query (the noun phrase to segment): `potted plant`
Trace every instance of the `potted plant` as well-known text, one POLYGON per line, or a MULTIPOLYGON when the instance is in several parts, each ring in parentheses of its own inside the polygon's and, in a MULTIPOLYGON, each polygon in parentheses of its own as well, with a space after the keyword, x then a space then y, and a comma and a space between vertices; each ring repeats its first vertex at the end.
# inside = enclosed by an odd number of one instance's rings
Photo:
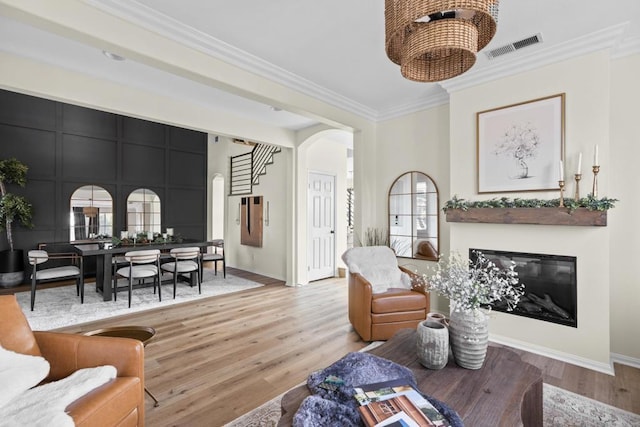
POLYGON ((472 369, 480 369, 485 359, 488 342, 488 316, 480 309, 499 301, 507 304, 507 311, 513 310, 524 293, 524 285, 519 283, 518 274, 515 270, 515 261, 507 267, 499 267, 486 257, 479 251, 473 251, 473 259, 464 258, 457 252, 452 253, 448 259, 441 259, 435 267, 431 269, 432 274, 423 276, 423 287, 426 283, 426 290, 432 290, 449 299, 453 306, 450 316, 449 327, 449 340, 456 363, 463 368, 472 369))
POLYGON ((31 221, 33 213, 32 205, 23 197, 8 192, 7 185, 12 184, 24 187, 26 183, 26 174, 29 169, 26 165, 14 158, 0 160, 0 231, 6 230, 7 243, 10 249, 0 252, 0 286, 4 287, 16 285, 22 282, 24 274, 24 268, 23 251, 14 247, 12 230, 13 222, 16 221, 24 226, 31 228, 33 225, 31 221))

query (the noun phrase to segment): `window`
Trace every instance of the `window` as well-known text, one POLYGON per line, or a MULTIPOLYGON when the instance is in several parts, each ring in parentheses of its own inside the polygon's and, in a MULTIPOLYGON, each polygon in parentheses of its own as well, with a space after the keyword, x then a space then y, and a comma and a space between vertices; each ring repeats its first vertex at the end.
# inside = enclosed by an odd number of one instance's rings
POLYGON ((397 256, 402 257, 437 261, 439 257, 439 204, 437 187, 432 179, 426 174, 419 172, 409 172, 402 175, 394 181, 389 192, 389 243, 391 248, 395 250, 397 256))
POLYGON ((110 193, 102 187, 91 185, 79 187, 72 195, 70 201, 70 241, 77 241, 89 239, 93 239, 97 237, 111 237, 113 234, 113 202, 110 193))
POLYGON ((131 192, 127 199, 127 230, 129 234, 146 232, 161 233, 161 202, 159 196, 151 190, 143 188, 139 188, 131 192))

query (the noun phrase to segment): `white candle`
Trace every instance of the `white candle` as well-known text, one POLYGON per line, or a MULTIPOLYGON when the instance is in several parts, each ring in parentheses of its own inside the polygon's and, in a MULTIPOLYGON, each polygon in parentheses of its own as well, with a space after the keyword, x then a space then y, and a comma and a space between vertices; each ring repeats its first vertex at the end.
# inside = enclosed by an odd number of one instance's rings
POLYGON ((564 181, 564 173, 563 162, 564 161, 560 160, 559 165, 559 179, 560 181, 564 181))
POLYGON ((172 228, 168 228, 167 227, 166 232, 168 236, 173 236, 174 232, 174 229, 172 228))
POLYGON ((577 171, 577 174, 581 174, 582 160, 582 153, 579 154, 579 155, 577 171))
POLYGON ((594 148, 594 166, 599 166, 598 151, 598 145, 596 144, 594 148))

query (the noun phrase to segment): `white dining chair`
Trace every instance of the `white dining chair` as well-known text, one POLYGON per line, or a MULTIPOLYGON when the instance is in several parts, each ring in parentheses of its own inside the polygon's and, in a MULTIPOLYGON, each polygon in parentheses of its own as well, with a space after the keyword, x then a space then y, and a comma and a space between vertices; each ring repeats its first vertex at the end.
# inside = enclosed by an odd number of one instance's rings
MULTIPOLYGON (((128 306, 131 307, 131 303, 133 284, 133 280, 142 280, 146 278, 153 278, 154 293, 157 285, 158 289, 159 302, 161 299, 161 288, 160 251, 157 249, 152 249, 148 250, 141 250, 126 252, 123 258, 130 264, 116 270, 116 284, 118 276, 128 279, 128 306)), ((114 294, 114 300, 117 300, 117 286, 113 288, 114 294)))
MULTIPOLYGON (((201 291, 201 276, 200 249, 197 247, 172 248, 169 255, 174 259, 161 265, 162 270, 173 274, 173 297, 176 298, 177 279, 180 274, 191 273, 193 278, 194 274, 197 280, 199 294, 201 291)), ((193 280, 190 285, 193 286, 193 280)))
POLYGON ((29 250, 28 255, 29 262, 32 266, 31 283, 31 299, 30 306, 32 312, 34 309, 36 289, 38 284, 42 282, 55 280, 72 279, 76 279, 76 291, 81 299, 82 304, 84 301, 84 286, 82 262, 82 257, 75 253, 49 253, 45 250, 29 250), (71 264, 46 268, 41 265, 51 260, 69 260, 71 264))

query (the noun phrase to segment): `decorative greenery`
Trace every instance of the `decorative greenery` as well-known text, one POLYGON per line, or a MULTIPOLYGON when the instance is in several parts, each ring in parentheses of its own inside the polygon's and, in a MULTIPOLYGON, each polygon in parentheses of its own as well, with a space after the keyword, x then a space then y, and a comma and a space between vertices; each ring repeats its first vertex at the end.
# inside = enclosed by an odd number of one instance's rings
POLYGON ((356 236, 357 241, 359 246, 389 246, 388 234, 386 230, 382 229, 368 227, 365 231, 364 236, 362 240, 356 236))
POLYGON ((459 253, 453 252, 447 259, 443 258, 435 267, 430 269, 431 275, 423 275, 423 281, 427 283, 428 290, 434 290, 441 295, 446 297, 455 303, 454 311, 472 311, 498 301, 506 302, 508 311, 513 310, 524 293, 524 285, 519 285, 518 274, 515 270, 514 262, 507 268, 499 268, 479 251, 473 251, 473 260, 462 257, 459 253))
POLYGON ((178 233, 176 233, 172 236, 167 236, 167 239, 163 238, 162 234, 158 233, 154 233, 153 239, 149 240, 147 232, 143 232, 145 231, 136 234, 135 238, 129 237, 121 239, 115 236, 111 238, 111 241, 114 246, 130 246, 150 244, 161 244, 170 242, 175 243, 181 243, 183 240, 182 236, 178 233))
POLYGON ((397 237, 395 237, 390 240, 389 245, 390 248, 393 249, 396 254, 411 254, 411 244, 410 240, 406 239, 402 239, 397 237))
MULTIPOLYGON (((525 199, 517 198, 513 199, 505 197, 492 199, 483 201, 470 201, 454 196, 452 199, 446 202, 443 208, 445 212, 449 209, 459 209, 465 211, 471 208, 538 208, 559 207, 560 203, 560 198, 547 200, 541 199, 525 199)), ((584 208, 594 211, 605 211, 614 207, 618 199, 602 198, 600 199, 594 198, 591 194, 586 197, 582 198, 577 201, 571 198, 564 198, 564 206, 572 212, 579 208, 584 208)))
POLYGON ((26 175, 28 168, 26 165, 14 158, 0 160, 0 231, 6 230, 6 236, 11 251, 14 251, 14 245, 12 231, 12 224, 15 220, 24 226, 30 228, 34 226, 31 221, 33 214, 33 207, 25 198, 8 192, 6 186, 8 184, 15 184, 24 187, 26 183, 26 175))

